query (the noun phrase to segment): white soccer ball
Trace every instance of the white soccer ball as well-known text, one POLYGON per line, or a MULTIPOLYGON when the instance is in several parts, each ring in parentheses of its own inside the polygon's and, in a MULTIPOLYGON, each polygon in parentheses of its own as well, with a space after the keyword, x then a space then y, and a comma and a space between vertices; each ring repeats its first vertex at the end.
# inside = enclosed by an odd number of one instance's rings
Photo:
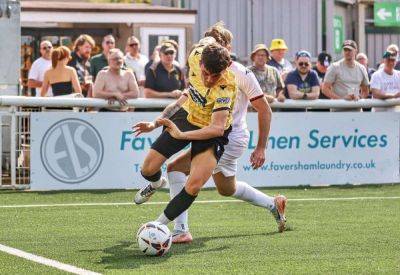
POLYGON ((172 240, 172 236, 170 231, 167 226, 161 223, 153 221, 155 222, 149 222, 145 224, 140 227, 137 233, 137 240, 139 248, 144 254, 154 256, 161 256, 167 253, 171 246, 172 240))

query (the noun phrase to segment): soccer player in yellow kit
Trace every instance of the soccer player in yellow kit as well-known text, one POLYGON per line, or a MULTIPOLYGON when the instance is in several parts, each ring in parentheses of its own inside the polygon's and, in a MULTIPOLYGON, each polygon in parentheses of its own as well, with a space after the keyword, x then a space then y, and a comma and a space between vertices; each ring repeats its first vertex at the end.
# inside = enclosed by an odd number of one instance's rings
POLYGON ((138 191, 135 197, 135 203, 139 204, 143 203, 161 186, 165 183, 165 179, 161 177, 161 166, 170 157, 184 148, 191 142, 191 170, 185 186, 180 193, 171 200, 157 221, 166 224, 172 221, 189 207, 196 198, 200 190, 210 177, 224 151, 224 147, 228 142, 228 136, 231 130, 232 114, 237 91, 237 87, 234 74, 227 69, 231 63, 229 52, 217 43, 210 43, 205 41, 193 49, 188 59, 189 67, 189 88, 179 100, 166 108, 160 117, 153 122, 141 122, 134 126, 134 132, 138 135, 145 132, 149 132, 162 125, 166 128, 152 146, 144 161, 141 171, 143 177, 151 183, 138 191))

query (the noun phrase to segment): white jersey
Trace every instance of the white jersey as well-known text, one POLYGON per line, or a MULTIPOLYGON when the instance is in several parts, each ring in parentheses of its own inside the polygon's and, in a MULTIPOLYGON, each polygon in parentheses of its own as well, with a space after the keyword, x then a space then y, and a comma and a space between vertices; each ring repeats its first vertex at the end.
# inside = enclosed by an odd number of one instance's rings
POLYGON ((246 118, 249 102, 250 102, 264 96, 261 88, 253 72, 237 62, 232 62, 232 64, 229 68, 235 75, 237 84, 239 90, 236 97, 236 100, 233 112, 233 116, 232 131, 229 136, 248 138, 248 135, 246 118))

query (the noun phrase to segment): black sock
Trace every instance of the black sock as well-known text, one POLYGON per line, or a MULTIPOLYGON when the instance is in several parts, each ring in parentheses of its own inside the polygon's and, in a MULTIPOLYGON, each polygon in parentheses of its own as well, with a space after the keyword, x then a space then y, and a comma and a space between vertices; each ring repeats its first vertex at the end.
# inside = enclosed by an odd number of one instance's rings
POLYGON ((187 193, 185 189, 186 188, 183 188, 180 193, 173 198, 168 204, 164 211, 165 216, 170 220, 172 221, 182 213, 189 208, 197 196, 193 196, 187 193))
POLYGON ((160 169, 159 171, 155 173, 155 174, 151 176, 147 176, 143 175, 142 171, 141 174, 146 180, 151 182, 155 182, 159 180, 160 180, 162 174, 160 169))

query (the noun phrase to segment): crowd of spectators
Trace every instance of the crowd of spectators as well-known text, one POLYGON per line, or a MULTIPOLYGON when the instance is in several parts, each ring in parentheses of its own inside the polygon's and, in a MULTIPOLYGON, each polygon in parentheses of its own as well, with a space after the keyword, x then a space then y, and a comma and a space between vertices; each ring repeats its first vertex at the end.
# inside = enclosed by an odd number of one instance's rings
MULTIPOLYGON (((50 41, 42 41, 40 45, 40 57, 33 63, 29 74, 28 87, 32 89, 32 96, 58 96, 79 93, 83 96, 101 98, 113 102, 120 102, 121 108, 106 108, 101 111, 127 111, 126 103, 128 99, 140 97, 153 98, 179 98, 187 85, 185 73, 186 68, 177 62, 178 44, 172 40, 164 41, 155 47, 152 55, 148 57, 142 54, 140 40, 134 36, 129 37, 126 42, 124 52, 116 48, 115 38, 111 35, 106 35, 101 42, 102 52, 92 57, 92 51, 95 46, 94 38, 84 34, 75 39, 71 53, 67 47, 62 46, 54 49, 50 41)), ((391 99, 400 97, 400 61, 398 57, 399 49, 397 45, 389 45, 382 56, 382 62, 374 68, 369 66, 367 54, 358 52, 356 41, 346 40, 342 46, 342 59, 333 62, 331 54, 324 52, 319 53, 315 61, 307 50, 299 50, 291 62, 288 56, 288 46, 282 38, 272 39, 269 48, 264 44, 257 44, 249 55, 251 63, 248 67, 255 75, 269 103, 276 101, 283 102, 287 99, 298 100, 333 99, 357 100, 363 98, 391 99)), ((375 108, 374 111, 392 110, 395 108, 375 108)))

